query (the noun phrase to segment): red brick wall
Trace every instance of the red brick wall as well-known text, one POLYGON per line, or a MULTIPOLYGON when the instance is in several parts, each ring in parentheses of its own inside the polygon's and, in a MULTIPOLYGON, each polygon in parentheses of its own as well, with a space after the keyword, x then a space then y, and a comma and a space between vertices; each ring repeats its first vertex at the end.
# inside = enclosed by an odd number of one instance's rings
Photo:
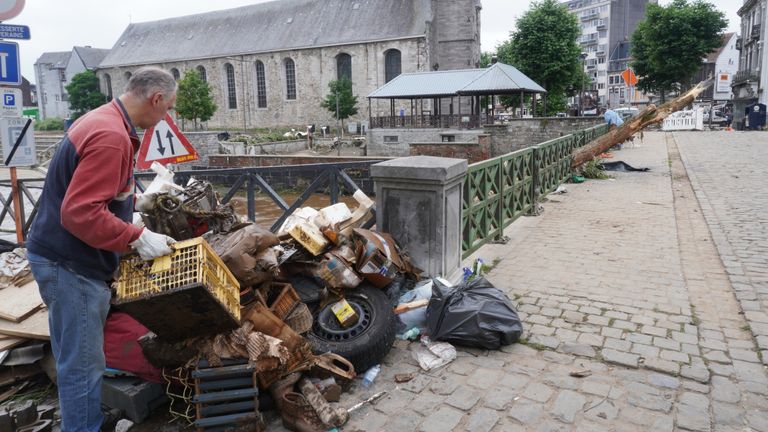
POLYGON ((416 156, 421 155, 463 159, 467 159, 468 163, 470 164, 490 158, 490 135, 479 135, 477 143, 468 142, 466 143, 455 142, 449 143, 410 143, 410 156, 416 156))

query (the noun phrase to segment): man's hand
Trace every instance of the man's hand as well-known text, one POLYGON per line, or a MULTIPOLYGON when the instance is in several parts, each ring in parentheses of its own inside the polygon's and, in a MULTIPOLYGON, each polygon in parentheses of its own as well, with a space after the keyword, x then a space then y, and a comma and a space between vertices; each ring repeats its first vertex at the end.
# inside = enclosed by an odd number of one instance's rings
POLYGON ((130 244, 139 254, 142 259, 148 261, 160 256, 169 254, 173 251, 169 246, 177 242, 171 237, 153 232, 145 228, 142 232, 138 239, 131 243, 130 244))
POLYGON ((135 201, 134 210, 143 213, 147 213, 153 209, 155 205, 157 194, 153 193, 145 194, 136 194, 135 201))

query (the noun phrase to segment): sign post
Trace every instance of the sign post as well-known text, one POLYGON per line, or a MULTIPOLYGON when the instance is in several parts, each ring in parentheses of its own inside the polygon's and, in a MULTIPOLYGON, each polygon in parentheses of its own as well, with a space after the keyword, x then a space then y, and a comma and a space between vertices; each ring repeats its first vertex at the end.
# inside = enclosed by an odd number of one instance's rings
POLYGON ((14 210, 14 220, 16 231, 17 241, 20 245, 24 245, 24 239, 22 225, 23 223, 21 215, 23 205, 19 191, 16 165, 25 165, 30 158, 29 154, 31 153, 32 165, 36 156, 34 149, 34 137, 26 135, 32 122, 32 119, 11 118, 0 121, 3 133, 2 140, 6 166, 10 166, 10 171, 12 191, 12 199, 14 210), (23 148, 19 158, 14 158, 20 148, 23 148))
MULTIPOLYGON (((2 100, 0 107, 0 129, 5 159, 5 165, 10 167, 10 172, 17 242, 23 246, 24 240, 21 214, 23 209, 19 190, 16 166, 23 165, 31 158, 32 162, 27 165, 36 164, 36 157, 33 135, 26 135, 33 120, 27 119, 25 124, 21 116, 22 98, 20 90, 3 88, 0 96, 2 100), (19 156, 15 157, 20 148, 19 156)), ((7 42, 0 40, 0 85, 21 85, 22 79, 19 56, 19 45, 14 42, 7 42)), ((25 0, 2 0, 0 4, 0 21, 4 21, 18 16, 25 6, 25 0)), ((0 38, 23 39, 30 39, 30 31, 28 26, 0 24, 0 38)))
POLYGON ((626 68, 621 74, 622 79, 629 88, 629 106, 631 107, 634 94, 634 88, 637 84, 638 80, 637 76, 631 68, 626 68))

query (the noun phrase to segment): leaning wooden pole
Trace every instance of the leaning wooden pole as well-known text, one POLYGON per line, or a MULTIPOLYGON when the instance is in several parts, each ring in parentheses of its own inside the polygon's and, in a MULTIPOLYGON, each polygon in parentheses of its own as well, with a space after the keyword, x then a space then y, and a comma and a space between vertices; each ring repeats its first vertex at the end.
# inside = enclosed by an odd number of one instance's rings
POLYGON ((649 125, 660 123, 671 114, 684 108, 689 105, 704 91, 713 84, 714 80, 710 79, 700 83, 682 95, 658 107, 651 104, 638 114, 627 121, 621 126, 612 130, 595 141, 574 150, 572 154, 572 168, 576 168, 593 159, 598 155, 606 151, 615 145, 622 143, 649 125))

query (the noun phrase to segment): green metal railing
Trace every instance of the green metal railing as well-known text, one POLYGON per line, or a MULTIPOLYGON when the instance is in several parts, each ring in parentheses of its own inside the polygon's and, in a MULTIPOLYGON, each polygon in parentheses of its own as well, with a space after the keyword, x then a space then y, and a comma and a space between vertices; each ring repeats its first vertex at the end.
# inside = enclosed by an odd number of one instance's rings
POLYGON ((465 179, 462 209, 462 251, 465 258, 491 240, 501 238, 506 227, 523 214, 533 213, 539 197, 553 191, 571 175, 571 154, 574 149, 580 147, 604 134, 608 131, 608 125, 599 125, 523 149, 470 165, 465 179))

